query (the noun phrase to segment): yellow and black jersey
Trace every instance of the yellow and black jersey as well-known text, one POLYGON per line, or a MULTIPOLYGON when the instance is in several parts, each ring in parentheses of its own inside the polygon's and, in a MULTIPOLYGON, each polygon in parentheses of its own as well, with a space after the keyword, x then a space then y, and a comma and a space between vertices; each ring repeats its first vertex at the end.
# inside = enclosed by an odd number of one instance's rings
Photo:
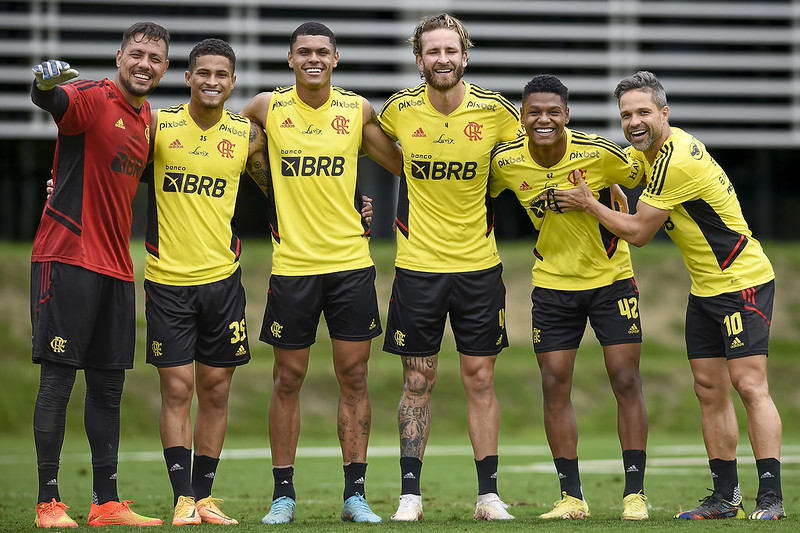
POLYGON ((268 191, 271 203, 270 224, 273 246, 272 274, 293 276, 314 275, 364 268, 373 265, 368 248, 369 231, 360 218, 361 196, 357 188, 357 166, 362 137, 363 97, 333 86, 327 103, 315 109, 304 103, 297 94, 295 86, 273 90, 266 125, 271 176, 268 191))
POLYGON ((633 276, 628 245, 601 225, 595 218, 584 212, 573 211, 560 214, 546 209, 545 204, 540 198, 549 189, 568 189, 575 186, 570 181, 572 172, 579 169, 595 197, 607 206, 611 205, 609 187, 615 183, 631 188, 641 181, 644 167, 613 142, 599 136, 565 128, 567 148, 563 158, 552 167, 543 167, 536 163, 529 153, 527 136, 521 136, 514 140, 499 144, 492 153, 490 183, 491 196, 496 196, 505 189, 512 190, 540 233, 534 251, 536 261, 532 270, 533 286, 562 290, 586 290, 602 287, 633 276))
POLYGON ((517 135, 520 124, 518 111, 512 103, 498 93, 466 83, 466 94, 460 106, 448 115, 441 114, 430 103, 425 84, 398 92, 387 100, 380 114, 381 125, 386 133, 401 144, 404 160, 397 210, 397 267, 424 272, 463 272, 487 269, 500 263, 493 230, 494 219, 487 187, 490 153, 497 142, 513 139, 517 135))
POLYGON ((158 111, 158 123, 153 125, 156 132, 154 148, 153 175, 148 194, 148 223, 146 239, 147 254, 145 273, 146 279, 166 285, 194 285, 210 283, 227 278, 238 268, 240 243, 232 228, 232 222, 240 180, 248 157, 250 120, 226 110, 217 124, 205 130, 201 129, 190 116, 187 103, 158 111))
MULTIPOLYGON (((702 143, 681 129, 672 127, 672 133, 662 147, 651 166, 645 162, 648 185, 640 197, 641 201, 656 208, 671 211, 664 225, 667 234, 680 249, 692 281, 691 293, 697 296, 706 297, 736 291, 765 283, 775 278, 773 269, 760 244, 752 235, 743 215, 733 186, 724 171, 708 153, 702 143)), ((636 154, 643 161, 643 155, 636 154)))

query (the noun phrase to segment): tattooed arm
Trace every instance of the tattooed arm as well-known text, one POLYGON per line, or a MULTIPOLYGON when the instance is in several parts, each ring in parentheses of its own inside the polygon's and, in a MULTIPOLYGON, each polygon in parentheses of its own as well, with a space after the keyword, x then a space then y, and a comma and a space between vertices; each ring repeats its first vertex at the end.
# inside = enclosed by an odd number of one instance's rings
POLYGON ((267 141, 265 133, 261 126, 255 122, 251 122, 249 141, 249 153, 246 165, 246 170, 251 177, 259 186, 266 196, 268 195, 269 173, 270 172, 267 153, 267 141))

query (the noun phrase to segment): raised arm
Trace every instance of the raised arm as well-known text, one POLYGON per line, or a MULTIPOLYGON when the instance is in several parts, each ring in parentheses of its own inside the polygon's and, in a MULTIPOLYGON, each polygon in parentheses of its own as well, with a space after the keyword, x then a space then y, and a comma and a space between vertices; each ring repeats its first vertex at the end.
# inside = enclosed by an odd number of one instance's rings
POLYGON ((362 144, 361 148, 364 153, 395 175, 399 176, 402 171, 402 151, 398 144, 390 139, 385 133, 380 126, 377 115, 367 99, 363 99, 363 117, 362 144))
POLYGON ((545 202, 549 200, 548 207, 559 212, 576 211, 585 211, 597 219, 604 226, 612 232, 635 246, 642 246, 648 243, 669 216, 670 211, 659 209, 645 203, 640 200, 637 204, 636 212, 632 214, 613 210, 599 202, 593 195, 590 189, 582 179, 575 179, 576 186, 572 189, 552 191, 550 199, 542 197, 545 202))

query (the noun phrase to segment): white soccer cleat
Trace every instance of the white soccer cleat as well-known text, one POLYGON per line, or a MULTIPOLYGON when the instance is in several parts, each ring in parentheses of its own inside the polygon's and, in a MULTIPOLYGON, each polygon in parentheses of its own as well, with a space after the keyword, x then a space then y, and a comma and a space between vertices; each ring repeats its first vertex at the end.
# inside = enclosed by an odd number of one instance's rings
POLYGON ((399 506, 396 513, 391 516, 391 520, 396 521, 412 522, 413 521, 423 521, 424 518, 423 513, 421 495, 405 494, 400 496, 399 506))
POLYGON ((505 510, 509 507, 501 500, 497 494, 493 493, 478 495, 474 517, 474 520, 512 520, 516 518, 505 510))

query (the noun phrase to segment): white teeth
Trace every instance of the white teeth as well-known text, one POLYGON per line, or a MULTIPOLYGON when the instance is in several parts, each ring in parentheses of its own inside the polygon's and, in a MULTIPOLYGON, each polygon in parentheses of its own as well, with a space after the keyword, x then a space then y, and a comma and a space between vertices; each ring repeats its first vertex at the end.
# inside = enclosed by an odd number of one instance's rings
POLYGON ((150 80, 150 76, 148 74, 140 73, 135 73, 132 75, 138 79, 146 80, 150 80))
POLYGON ((542 134, 547 134, 551 133, 556 130, 553 128, 536 128, 533 130, 537 133, 542 134))
POLYGON ((322 69, 320 68, 308 68, 310 69, 306 69, 306 72, 313 74, 317 74, 322 72, 322 69))
POLYGON ((202 91, 204 94, 211 95, 219 95, 221 91, 215 90, 204 90, 202 91))

